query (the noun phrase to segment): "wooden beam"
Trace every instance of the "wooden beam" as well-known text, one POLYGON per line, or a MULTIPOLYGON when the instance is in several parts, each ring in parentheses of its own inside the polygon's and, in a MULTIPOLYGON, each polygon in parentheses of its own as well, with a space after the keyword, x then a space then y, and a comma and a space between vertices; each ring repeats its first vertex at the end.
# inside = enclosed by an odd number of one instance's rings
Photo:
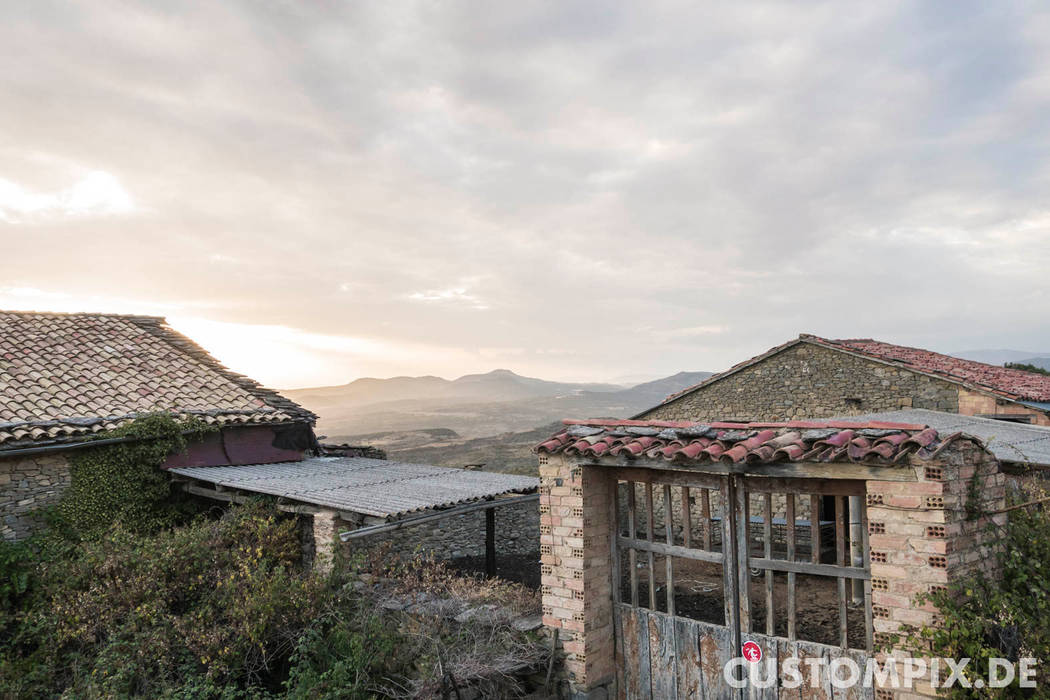
POLYGON ((485 509, 485 570, 486 578, 493 578, 496 574, 495 524, 495 507, 490 507, 485 509))
POLYGON ((340 539, 345 542, 350 540, 396 530, 428 522, 488 508, 507 506, 538 500, 540 494, 529 494, 521 496, 472 503, 431 513, 421 516, 398 520, 339 533, 340 539))
POLYGON ((699 561, 718 563, 723 563, 723 554, 718 552, 711 552, 674 545, 670 545, 660 542, 651 542, 647 540, 618 537, 617 541, 620 547, 667 556, 674 556, 699 561))
MULTIPOLYGON (((810 462, 759 464, 708 462, 696 465, 675 463, 651 458, 633 459, 618 456, 601 458, 583 463, 587 466, 624 468, 645 471, 659 470, 668 472, 655 478, 675 484, 699 485, 696 479, 688 476, 699 477, 707 475, 743 475, 751 477, 778 477, 841 480, 863 480, 915 482, 917 477, 911 465, 905 464, 889 466, 874 464, 862 464, 846 462, 810 462)), ((646 479, 631 475, 631 479, 641 481, 646 479)))
POLYGON ((843 579, 855 579, 864 580, 872 578, 870 572, 859 568, 826 564, 814 564, 806 562, 789 562, 785 560, 752 557, 749 561, 749 566, 756 569, 798 573, 811 575, 831 577, 839 577, 843 579))

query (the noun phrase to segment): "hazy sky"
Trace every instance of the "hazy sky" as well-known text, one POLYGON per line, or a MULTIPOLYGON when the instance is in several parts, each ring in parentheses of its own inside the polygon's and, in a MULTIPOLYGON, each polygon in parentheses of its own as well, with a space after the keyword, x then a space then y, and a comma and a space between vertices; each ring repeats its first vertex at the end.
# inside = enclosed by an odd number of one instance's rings
POLYGON ((165 315, 233 367, 278 387, 344 382, 363 375, 458 374, 501 367, 548 378, 593 380, 725 367, 804 332, 836 337, 871 337, 945 351, 995 347, 1050 351, 1050 10, 1040 2, 696 3, 270 2, 34 2, 0 3, 0 308, 141 312, 165 315))

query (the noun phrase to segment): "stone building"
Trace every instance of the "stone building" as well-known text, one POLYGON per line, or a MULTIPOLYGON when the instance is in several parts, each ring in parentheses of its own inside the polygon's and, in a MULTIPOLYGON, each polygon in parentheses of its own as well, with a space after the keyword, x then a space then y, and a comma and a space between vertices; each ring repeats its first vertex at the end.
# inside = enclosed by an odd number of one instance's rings
POLYGON ((307 450, 317 447, 313 432, 314 414, 244 376, 228 370, 201 348, 157 317, 85 313, 71 314, 2 311, 0 315, 0 535, 11 541, 25 537, 35 525, 35 512, 58 501, 70 481, 70 457, 75 451, 97 445, 108 433, 142 414, 161 411, 181 417, 195 416, 220 430, 168 459, 165 467, 260 464, 301 460, 307 450))
POLYGON ((697 385, 667 398, 663 403, 640 414, 635 418, 673 420, 782 421, 803 418, 836 417, 906 409, 925 409, 1050 426, 1050 376, 960 359, 933 352, 866 339, 831 340, 806 334, 711 377, 697 385))

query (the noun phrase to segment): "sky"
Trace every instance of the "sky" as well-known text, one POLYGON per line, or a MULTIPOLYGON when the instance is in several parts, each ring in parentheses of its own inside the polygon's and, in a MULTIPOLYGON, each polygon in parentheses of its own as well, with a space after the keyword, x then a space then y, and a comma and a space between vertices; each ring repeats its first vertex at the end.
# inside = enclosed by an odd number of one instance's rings
POLYGON ((433 374, 449 377, 501 368, 550 379, 600 381, 689 370, 720 370, 805 332, 831 337, 867 337, 944 351, 995 347, 1050 352, 1050 6, 1036 2, 705 3, 685 2, 237 2, 35 2, 0 6, 0 308, 161 314, 233 368, 278 388, 344 383, 358 377, 433 374))

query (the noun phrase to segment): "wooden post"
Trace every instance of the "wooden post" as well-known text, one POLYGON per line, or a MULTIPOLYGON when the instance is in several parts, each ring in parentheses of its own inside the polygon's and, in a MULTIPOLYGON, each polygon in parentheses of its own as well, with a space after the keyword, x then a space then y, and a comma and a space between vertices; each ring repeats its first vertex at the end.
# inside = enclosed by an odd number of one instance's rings
POLYGON ((496 572, 495 528, 495 508, 488 508, 485 510, 486 526, 485 559, 485 571, 487 579, 495 576, 496 572))

